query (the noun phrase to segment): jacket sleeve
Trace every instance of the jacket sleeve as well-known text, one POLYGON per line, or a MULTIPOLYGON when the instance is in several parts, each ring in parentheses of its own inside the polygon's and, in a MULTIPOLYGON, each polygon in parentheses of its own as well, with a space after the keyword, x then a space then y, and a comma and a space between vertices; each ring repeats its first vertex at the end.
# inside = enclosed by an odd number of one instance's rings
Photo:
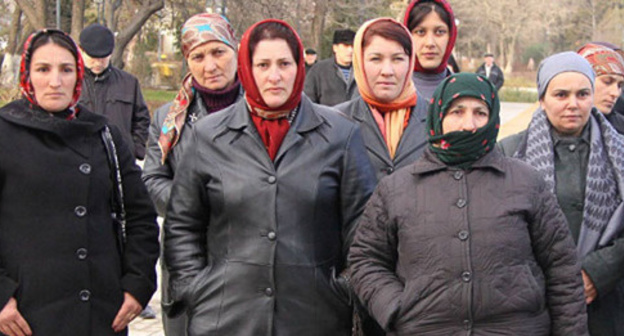
POLYGON ((497 81, 494 84, 498 92, 501 88, 504 84, 504 74, 501 68, 497 66, 496 68, 498 73, 497 81))
POLYGON ((397 227, 395 221, 389 217, 387 202, 387 188, 383 179, 369 201, 360 220, 358 229, 351 247, 349 258, 352 271, 351 283, 355 292, 363 304, 384 330, 390 330, 399 311, 401 298, 404 288, 404 283, 397 277, 396 268, 398 254, 397 250, 398 246, 397 227))
POLYGON ((621 234, 620 237, 616 239, 609 245, 589 253, 582 261, 582 268, 591 279, 598 293, 598 297, 608 295, 624 277, 624 238, 621 234))
POLYGON ((140 168, 135 164, 135 159, 116 127, 110 126, 114 137, 121 171, 124 196, 124 202, 126 213, 126 241, 123 252, 123 273, 121 281, 121 286, 124 291, 128 292, 145 307, 156 289, 156 263, 159 256, 159 230, 154 209, 146 189, 142 181, 140 168))
POLYGON ((164 250, 165 263, 170 273, 170 282, 169 293, 173 301, 170 315, 176 315, 183 308, 190 283, 193 279, 207 264, 206 238, 210 211, 207 194, 204 187, 207 182, 207 177, 202 176, 199 165, 197 161, 201 158, 196 129, 194 129, 192 135, 190 146, 184 153, 175 175, 171 195, 164 226, 165 233, 164 250))
POLYGON ((143 97, 138 80, 135 79, 135 98, 132 119, 132 129, 131 131, 134 144, 134 156, 141 161, 145 156, 145 150, 148 134, 148 129, 150 125, 150 116, 149 111, 143 97))
POLYGON ((343 247, 343 254, 346 263, 347 256, 357 227, 356 223, 363 211, 367 201, 374 190, 377 181, 373 168, 369 160, 360 130, 358 126, 354 125, 350 138, 349 138, 343 163, 344 167, 344 173, 341 180, 341 204, 343 247))
POLYGON ((536 211, 529 219, 529 226, 534 254, 545 276, 546 292, 546 299, 551 319, 551 336, 578 335, 588 335, 586 310, 580 264, 578 260, 575 245, 573 241, 565 218, 557 202, 555 195, 550 192, 541 178, 535 177, 539 184, 536 188, 536 194, 533 200, 536 211))
POLYGON ((162 152, 158 144, 158 140, 160 136, 162 124, 171 104, 167 104, 156 110, 154 117, 150 125, 145 159, 142 178, 159 215, 165 218, 166 208, 168 203, 172 185, 174 173, 169 160, 161 163, 162 152))
POLYGON ((318 104, 320 102, 320 98, 318 78, 319 67, 317 63, 317 66, 311 68, 306 76, 304 84, 304 92, 309 99, 313 102, 318 104))

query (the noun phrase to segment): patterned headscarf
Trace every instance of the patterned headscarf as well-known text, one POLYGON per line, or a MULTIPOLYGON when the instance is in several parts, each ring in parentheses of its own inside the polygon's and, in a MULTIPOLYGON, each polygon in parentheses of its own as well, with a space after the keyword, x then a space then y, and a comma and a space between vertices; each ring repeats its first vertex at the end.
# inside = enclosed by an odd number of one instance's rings
POLYGON ((244 89, 246 101, 255 112, 259 109, 263 111, 278 111, 291 110, 298 106, 301 100, 305 78, 305 72, 304 51, 302 43, 298 35, 294 29, 284 21, 275 19, 268 19, 256 23, 249 28, 242 36, 238 59, 238 75, 244 89), (271 108, 265 103, 253 77, 252 66, 252 55, 249 47, 250 37, 256 28, 260 25, 268 22, 272 22, 280 24, 292 31, 297 39, 298 59, 294 59, 297 63, 297 73, 291 94, 287 100, 282 106, 271 108))
POLYGON ((32 46, 39 38, 44 38, 48 36, 56 35, 67 41, 73 48, 73 50, 67 50, 73 55, 76 60, 76 69, 77 79, 72 98, 68 108, 72 112, 67 119, 74 119, 77 112, 76 106, 79 100, 81 94, 84 75, 84 64, 81 55, 75 42, 69 35, 64 32, 59 30, 46 28, 35 32, 29 36, 24 45, 20 66, 20 89, 23 96, 33 105, 39 106, 30 77, 30 67, 33 53, 32 46))
POLYGON ((614 49, 591 43, 584 46, 577 51, 582 56, 589 62, 597 76, 606 75, 619 75, 624 76, 624 60, 614 49))
MULTIPOLYGON (((404 26, 395 20, 390 18, 377 18, 369 21, 363 24, 356 34, 354 43, 353 62, 353 71, 355 80, 360 94, 365 102, 370 106, 374 117, 380 129, 389 150, 390 156, 393 158, 404 130, 407 126, 410 115, 411 109, 417 102, 417 95, 415 86, 411 78, 411 71, 405 76, 401 92, 398 97, 389 103, 383 103, 378 101, 375 96, 372 88, 369 86, 367 76, 364 67, 364 35, 370 29, 381 23, 390 23, 396 25, 411 42, 411 34, 404 26)), ((409 61, 409 69, 413 69, 415 58, 415 54, 411 43, 412 51, 409 61)))
POLYGON ((457 36, 457 27, 455 21, 454 13, 449 2, 446 0, 413 0, 408 6, 405 13, 403 23, 408 28, 410 13, 414 7, 422 3, 430 2, 439 4, 448 14, 450 19, 449 36, 449 40, 442 60, 440 64, 437 68, 431 70, 423 68, 418 59, 415 60, 414 72, 429 73, 441 73, 446 71, 449 59, 455 44, 457 36))
MULTIPOLYGON (((194 16, 187 20, 182 29, 182 51, 185 58, 187 58, 191 51, 197 47, 208 42, 214 41, 218 41, 222 42, 237 52, 237 48, 238 42, 235 36, 234 31, 227 18, 218 14, 201 13, 194 16)), ((193 87, 193 77, 191 73, 187 73, 182 81, 181 88, 175 98, 163 123, 158 143, 162 154, 160 163, 164 163, 170 151, 177 143, 181 134, 181 130, 185 123, 188 109, 195 95, 195 91, 193 87)))
POLYGON ((500 104, 496 89, 486 77, 471 73, 458 73, 446 78, 436 89, 429 107, 426 127, 429 137, 429 148, 443 162, 449 165, 466 168, 493 149, 495 145, 500 125, 500 120, 499 116, 500 104), (489 109, 489 119, 486 125, 473 132, 465 131, 457 131, 443 134, 442 122, 454 100, 462 97, 472 97, 484 101, 489 109))

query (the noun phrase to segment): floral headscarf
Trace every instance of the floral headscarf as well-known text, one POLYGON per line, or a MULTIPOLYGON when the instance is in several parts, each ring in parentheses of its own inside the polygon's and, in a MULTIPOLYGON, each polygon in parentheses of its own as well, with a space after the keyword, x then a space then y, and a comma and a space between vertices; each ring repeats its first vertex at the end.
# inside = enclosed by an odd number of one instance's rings
POLYGON ((29 101, 32 105, 39 106, 30 77, 30 67, 33 53, 32 46, 35 41, 46 36, 57 35, 66 40, 73 48, 73 50, 67 50, 76 58, 76 67, 77 79, 73 94, 72 99, 68 107, 72 112, 67 119, 73 119, 76 114, 76 106, 79 100, 81 94, 84 75, 84 64, 81 55, 75 42, 69 35, 62 31, 54 29, 45 28, 37 31, 30 35, 24 44, 20 67, 20 89, 23 97, 29 101))
POLYGON ((426 127, 429 137, 430 149, 440 160, 448 165, 466 168, 493 149, 495 145, 500 125, 499 113, 500 109, 500 104, 496 89, 486 77, 471 73, 458 73, 446 78, 436 89, 429 107, 426 127), (486 125, 473 132, 463 131, 457 131, 443 134, 442 122, 454 100, 462 97, 472 97, 484 101, 489 109, 489 119, 486 125))

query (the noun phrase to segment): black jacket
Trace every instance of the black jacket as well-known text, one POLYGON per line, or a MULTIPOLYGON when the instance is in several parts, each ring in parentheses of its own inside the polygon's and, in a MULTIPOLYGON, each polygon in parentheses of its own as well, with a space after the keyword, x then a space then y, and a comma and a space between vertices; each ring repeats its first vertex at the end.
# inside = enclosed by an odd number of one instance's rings
MULTIPOLYGON (((496 88, 498 92, 503 85, 504 83, 504 75, 502 71, 498 65, 494 63, 493 62, 492 68, 490 72, 490 76, 488 78, 496 88)), ((484 63, 477 69, 476 73, 481 75, 486 76, 485 63, 484 63)))
POLYGON ((582 336, 588 334, 582 283, 576 250, 565 219, 556 201, 537 172, 522 162, 504 157, 495 149, 473 164, 470 170, 461 170, 447 166, 428 150, 413 164, 382 180, 369 202, 361 219, 349 258, 353 267, 352 283, 357 294, 390 335, 487 335, 582 336))
POLYGON ((314 104, 303 95, 299 111, 273 162, 270 158, 248 112, 246 100, 242 100, 224 110, 203 118, 194 126, 192 143, 187 149, 177 170, 165 224, 165 257, 171 276, 171 296, 187 308, 189 319, 189 335, 267 336, 278 335, 321 336, 345 336, 351 333, 351 310, 347 297, 340 295, 336 276, 345 266, 346 254, 356 228, 356 221, 374 187, 375 180, 358 127, 335 110, 314 104))
POLYGON ((145 306, 155 290, 155 264, 159 254, 158 227, 155 221, 156 215, 146 190, 140 178, 140 170, 117 129, 111 127, 121 167, 127 215, 126 235, 127 239, 123 254, 118 250, 116 228, 111 217, 112 179, 101 133, 107 119, 89 112, 83 106, 76 120, 68 121, 31 108, 26 100, 19 100, 0 108, 0 307, 4 306, 11 296, 16 298, 20 310, 36 335, 114 335, 111 325, 123 301, 123 292, 127 291, 145 306))
POLYGON ((305 94, 315 103, 330 106, 334 106, 352 99, 359 95, 355 81, 352 74, 347 82, 344 77, 336 62, 334 57, 317 62, 308 72, 307 71, 304 89, 305 94))
POLYGON ((101 74, 96 76, 90 71, 85 71, 85 75, 80 102, 93 112, 107 117, 111 123, 119 128, 127 144, 136 158, 142 160, 145 155, 145 149, 150 121, 149 111, 143 98, 138 80, 131 74, 111 66, 101 74))
POLYGON ((337 106, 335 108, 340 111, 351 117, 359 124, 367 151, 368 155, 373 166, 378 180, 392 173, 399 168, 409 165, 418 159, 427 145, 427 140, 425 128, 425 124, 427 115, 427 102, 419 96, 417 104, 412 110, 408 125, 403 134, 396 152, 394 158, 391 158, 385 141, 368 105, 361 97, 355 99, 337 106))

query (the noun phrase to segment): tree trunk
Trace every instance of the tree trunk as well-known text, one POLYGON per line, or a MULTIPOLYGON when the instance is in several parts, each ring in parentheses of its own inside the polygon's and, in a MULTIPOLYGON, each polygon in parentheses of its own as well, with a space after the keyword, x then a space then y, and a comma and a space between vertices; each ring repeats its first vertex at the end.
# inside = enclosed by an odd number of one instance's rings
POLYGON ((31 27, 35 29, 41 29, 46 27, 47 18, 46 11, 46 5, 45 0, 35 0, 34 2, 26 0, 15 0, 15 1, 26 17, 31 27))
POLYGON ((19 49, 19 42, 21 23, 22 12, 20 7, 16 6, 13 12, 10 24, 8 41, 6 49, 6 54, 15 54, 19 49))
POLYGON ((315 4, 313 21, 312 22, 312 44, 313 48, 317 50, 320 55, 324 52, 320 48, 322 44, 321 43, 324 30, 325 20, 325 16, 327 9, 327 0, 317 0, 315 4))
POLYGON ((152 15, 164 7, 164 0, 151 0, 143 3, 140 9, 135 14, 132 20, 116 37, 116 46, 112 55, 112 64, 119 68, 123 68, 123 53, 127 45, 149 18, 152 15))
POLYGON ((85 0, 74 0, 73 2, 72 9, 71 30, 70 34, 75 41, 78 41, 81 30, 82 32, 84 22, 85 0))

